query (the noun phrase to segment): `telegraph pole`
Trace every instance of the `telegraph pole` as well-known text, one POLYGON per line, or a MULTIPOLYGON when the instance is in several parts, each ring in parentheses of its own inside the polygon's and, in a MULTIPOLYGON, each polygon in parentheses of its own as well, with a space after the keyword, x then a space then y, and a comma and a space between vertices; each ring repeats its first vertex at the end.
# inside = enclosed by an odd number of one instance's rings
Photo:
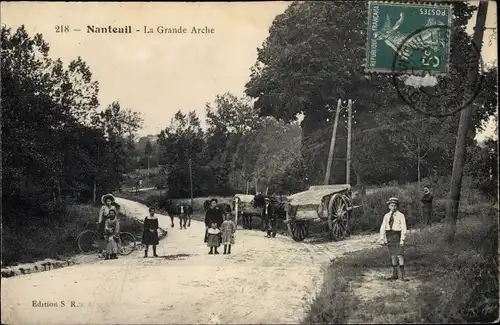
POLYGON ((189 167, 190 183, 190 189, 191 203, 191 207, 194 208, 193 201, 193 189, 192 172, 192 162, 191 158, 189 158, 188 163, 189 163, 189 167))
POLYGON ((337 127, 339 116, 341 109, 341 99, 339 99, 337 104, 337 108, 333 127, 332 137, 329 152, 327 164, 327 168, 325 177, 324 181, 324 185, 328 185, 330 177, 331 170, 331 166, 333 158, 334 149, 336 137, 337 127))
MULTIPOLYGON (((470 118, 472 114, 472 102, 468 106, 461 111, 456 143, 451 180, 446 212, 446 221, 448 225, 447 241, 451 244, 454 241, 461 189, 466 146, 465 138, 470 122, 470 118)), ((468 80, 470 84, 473 84, 477 77, 478 71, 476 64, 478 65, 481 58, 481 52, 485 26, 486 17, 488 5, 488 0, 480 0, 477 15, 475 29, 473 39, 473 43, 477 46, 478 52, 478 57, 474 64, 475 68, 471 68, 468 74, 468 80)))
POLYGON ((351 99, 349 99, 348 102, 348 125, 347 144, 346 165, 346 184, 350 184, 350 177, 351 157, 351 138, 352 118, 352 104, 353 104, 351 99))

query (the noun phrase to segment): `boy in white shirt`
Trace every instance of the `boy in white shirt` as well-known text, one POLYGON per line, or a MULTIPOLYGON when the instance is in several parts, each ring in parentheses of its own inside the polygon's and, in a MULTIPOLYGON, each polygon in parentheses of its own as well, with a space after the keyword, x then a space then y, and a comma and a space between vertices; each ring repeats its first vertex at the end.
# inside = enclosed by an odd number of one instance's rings
POLYGON ((398 279, 398 263, 401 276, 401 280, 405 281, 404 258, 404 242, 406 237, 407 229, 406 222, 404 214, 398 211, 399 203, 397 198, 391 197, 387 202, 390 212, 384 215, 381 227, 380 228, 380 236, 381 244, 383 245, 387 244, 390 256, 391 256, 391 262, 393 269, 393 275, 388 279, 391 280, 398 279))

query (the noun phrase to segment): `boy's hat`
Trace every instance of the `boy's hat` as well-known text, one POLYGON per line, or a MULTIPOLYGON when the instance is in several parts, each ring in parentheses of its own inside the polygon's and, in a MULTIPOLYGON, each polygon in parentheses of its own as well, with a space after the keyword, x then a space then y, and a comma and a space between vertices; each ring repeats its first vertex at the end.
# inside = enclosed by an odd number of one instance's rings
POLYGON ((386 204, 390 204, 393 203, 397 205, 399 205, 399 203, 398 198, 394 197, 391 197, 386 203, 386 204))
POLYGON ((212 198, 210 201, 210 203, 214 201, 216 202, 214 203, 218 203, 218 200, 216 198, 212 198))
POLYGON ((112 202, 115 202, 115 197, 111 194, 106 194, 101 197, 101 201, 104 205, 105 204, 107 199, 111 199, 112 202))
POLYGON ((270 201, 270 198, 269 197, 265 197, 264 200, 266 201, 270 201))

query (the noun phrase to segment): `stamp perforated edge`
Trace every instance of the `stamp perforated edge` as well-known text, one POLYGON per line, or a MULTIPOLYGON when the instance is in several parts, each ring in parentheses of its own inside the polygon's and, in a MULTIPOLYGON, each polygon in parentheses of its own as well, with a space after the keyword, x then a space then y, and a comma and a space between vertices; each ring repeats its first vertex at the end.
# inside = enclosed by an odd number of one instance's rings
MULTIPOLYGON (((449 3, 445 3, 410 1, 382 1, 378 0, 376 1, 367 1, 367 8, 366 32, 365 41, 365 53, 363 61, 363 70, 366 75, 393 75, 395 73, 392 67, 388 69, 376 69, 368 68, 368 61, 370 49, 370 36, 369 32, 371 24, 371 20, 370 9, 373 4, 390 4, 413 5, 419 5, 432 6, 441 8, 446 7, 450 9, 450 15, 448 15, 448 29, 452 29, 453 4, 449 3)), ((433 73, 434 76, 443 75, 447 75, 450 69, 450 60, 452 52, 451 45, 451 32, 447 44, 448 55, 446 56, 445 69, 445 73, 433 73)), ((412 71, 411 75, 423 75, 427 71, 420 70, 412 71)), ((405 73, 398 73, 401 75, 405 75, 405 73)))

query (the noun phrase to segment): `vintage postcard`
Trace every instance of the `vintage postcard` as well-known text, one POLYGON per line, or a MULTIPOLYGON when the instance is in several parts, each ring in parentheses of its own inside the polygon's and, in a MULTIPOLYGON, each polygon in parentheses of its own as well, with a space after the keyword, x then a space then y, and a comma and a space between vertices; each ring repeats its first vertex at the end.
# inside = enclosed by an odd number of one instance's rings
POLYGON ((498 321, 498 79, 496 2, 488 1, 350 1, 176 2, 1 2, 1 171, 2 179, 1 324, 234 324, 397 323, 481 323, 498 321))

